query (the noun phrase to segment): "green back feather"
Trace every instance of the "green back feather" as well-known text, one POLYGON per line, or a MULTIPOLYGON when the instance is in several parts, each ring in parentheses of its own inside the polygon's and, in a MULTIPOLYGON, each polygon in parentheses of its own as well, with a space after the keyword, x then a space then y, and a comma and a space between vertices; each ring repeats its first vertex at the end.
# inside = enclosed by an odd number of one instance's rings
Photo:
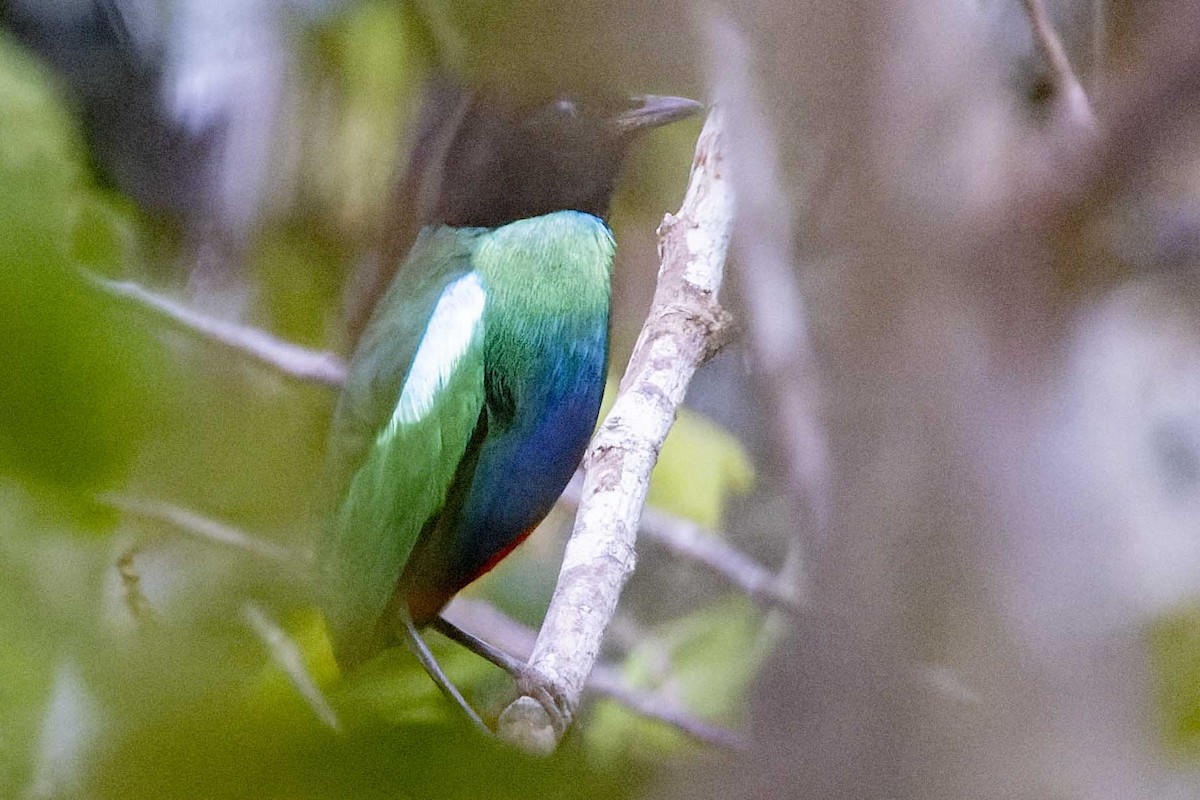
POLYGON ((440 297, 451 284, 469 274, 478 231, 441 228, 423 232, 376 313, 353 360, 331 430, 325 490, 334 500, 318 556, 320 586, 326 618, 340 659, 353 662, 378 650, 376 624, 392 593, 397 578, 425 522, 439 511, 484 405, 483 331, 480 323, 443 387, 421 418, 393 425, 396 408, 409 372, 440 297))

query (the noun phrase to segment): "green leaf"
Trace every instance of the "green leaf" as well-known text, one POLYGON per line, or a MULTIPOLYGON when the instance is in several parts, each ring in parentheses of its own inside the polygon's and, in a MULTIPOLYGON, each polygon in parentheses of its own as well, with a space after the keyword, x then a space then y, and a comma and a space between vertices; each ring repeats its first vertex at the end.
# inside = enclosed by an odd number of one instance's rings
POLYGON ((135 260, 139 233, 137 226, 139 221, 133 208, 117 196, 97 190, 84 190, 75 200, 71 215, 70 248, 69 257, 71 261, 103 275, 118 276, 126 272, 130 263, 135 260))
POLYGON ((727 501, 733 496, 748 492, 753 486, 755 474, 751 461, 740 441, 722 428, 696 412, 682 408, 664 445, 651 478, 647 502, 651 505, 714 530, 721 526, 727 501))

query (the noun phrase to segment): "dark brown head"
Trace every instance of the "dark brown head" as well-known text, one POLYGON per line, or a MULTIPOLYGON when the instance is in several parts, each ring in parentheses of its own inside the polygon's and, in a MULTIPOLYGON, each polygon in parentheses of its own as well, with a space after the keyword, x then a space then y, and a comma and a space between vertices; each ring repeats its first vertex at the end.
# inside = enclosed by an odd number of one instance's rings
POLYGON ((632 98, 584 101, 562 96, 534 106, 510 108, 484 97, 472 97, 461 110, 461 121, 446 150, 435 203, 425 223, 438 222, 455 226, 495 227, 516 220, 569 209, 606 217, 624 153, 639 132, 696 114, 704 107, 695 101, 675 97, 641 96, 632 98))

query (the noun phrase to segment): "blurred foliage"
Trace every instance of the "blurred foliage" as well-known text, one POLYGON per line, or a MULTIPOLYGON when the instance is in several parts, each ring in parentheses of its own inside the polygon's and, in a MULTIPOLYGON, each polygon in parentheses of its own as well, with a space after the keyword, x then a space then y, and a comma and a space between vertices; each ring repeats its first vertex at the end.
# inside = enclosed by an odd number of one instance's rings
POLYGON ((518 3, 496 3, 485 0, 459 0, 450 3, 414 2, 419 22, 427 29, 442 61, 463 75, 518 96, 544 95, 547 91, 609 91, 616 86, 634 87, 649 74, 676 86, 672 91, 685 94, 694 86, 694 66, 689 56, 696 46, 695 33, 697 26, 680 22, 696 18, 694 9, 684 2, 660 2, 650 14, 634 0, 595 4, 564 3, 546 0, 518 3))
POLYGON ((420 96, 421 82, 431 69, 429 45, 410 22, 409 4, 377 0, 355 4, 314 33, 310 45, 316 90, 309 100, 312 106, 309 117, 319 122, 311 132, 313 157, 305 160, 311 191, 331 213, 346 237, 373 235, 380 214, 390 194, 397 158, 404 151, 399 145, 411 123, 420 96), (337 103, 336 113, 329 113, 328 102, 337 103))
POLYGON ((749 457, 740 441, 720 427, 698 413, 682 409, 664 445, 652 476, 647 502, 675 515, 689 519, 711 530, 718 530, 725 515, 725 506, 731 496, 744 494, 753 488, 755 472, 749 457))
POLYGON ((37 485, 75 493, 90 491, 119 478, 134 456, 147 417, 156 405, 151 376, 162 374, 163 365, 152 340, 128 318, 108 307, 74 270, 76 257, 103 270, 128 256, 128 223, 118 206, 108 204, 87 184, 80 141, 66 112, 53 98, 49 82, 36 63, 0 38, 0 239, 0 363, 5 364, 5 379, 0 384, 0 469, 37 485))
POLYGON ((1159 730, 1167 747, 1178 756, 1192 761, 1200 756, 1200 607, 1191 606, 1162 615, 1151 624, 1147 637, 1150 656, 1152 687, 1159 730))
POLYGON ((257 287, 264 300, 260 315, 262 327, 282 338, 306 346, 321 347, 327 339, 340 286, 341 271, 333 266, 348 259, 348 251, 331 237, 322 234, 320 228, 301 220, 290 220, 263 232, 258 239, 251 255, 257 287), (329 269, 314 269, 314 265, 329 266, 329 269))
POLYGON ((68 556, 58 559, 58 579, 66 581, 79 576, 61 541, 40 549, 31 546, 30 539, 57 534, 71 536, 77 529, 55 516, 52 505, 35 501, 23 492, 0 479, 0 599, 0 635, 5 643, 0 649, 0 755, 0 796, 14 797, 28 783, 40 719, 45 710, 60 644, 79 631, 79 622, 65 613, 64 605, 52 606, 53 597, 39 579, 54 556, 68 556))
POLYGON ((265 788, 271 798, 400 798, 409 797, 474 798, 482 794, 491 798, 555 797, 627 797, 638 779, 627 771, 602 772, 584 766, 579 751, 562 753, 549 761, 531 761, 452 724, 381 725, 341 736, 306 725, 288 715, 248 719, 237 703, 208 704, 141 730, 129 741, 128 758, 112 759, 97 780, 101 797, 192 798, 196 797, 261 798, 265 788))
MULTIPOLYGON (((624 660, 621 670, 628 685, 660 695, 698 718, 715 722, 736 730, 744 726, 752 680, 778 640, 776 627, 763 624, 761 613, 746 597, 731 595, 685 616, 656 626, 642 637, 624 660)), ((613 700, 599 700, 583 733, 588 746, 599 758, 644 760, 651 763, 689 742, 683 733, 659 723, 640 718, 613 700)))
MULTIPOLYGON (((309 617, 308 633, 302 639, 314 675, 325 678, 342 728, 337 734, 321 725, 274 665, 264 662, 261 649, 245 637, 212 638, 164 650, 161 640, 147 662, 126 667, 152 687, 118 699, 127 735, 112 738, 93 781, 98 797, 246 797, 327 798, 472 797, 486 787, 488 797, 524 797, 536 792, 551 797, 624 797, 635 787, 636 775, 588 767, 582 752, 568 748, 550 761, 533 761, 478 736, 453 712, 414 661, 399 649, 385 652, 345 681, 337 683, 327 649, 317 640, 320 625, 309 617), (164 653, 173 659, 186 652, 185 676, 165 682, 164 653), (224 663, 214 667, 213 656, 199 653, 214 647, 224 663)), ((490 669, 471 654, 458 650, 438 653, 447 669, 470 680, 471 672, 490 669)))

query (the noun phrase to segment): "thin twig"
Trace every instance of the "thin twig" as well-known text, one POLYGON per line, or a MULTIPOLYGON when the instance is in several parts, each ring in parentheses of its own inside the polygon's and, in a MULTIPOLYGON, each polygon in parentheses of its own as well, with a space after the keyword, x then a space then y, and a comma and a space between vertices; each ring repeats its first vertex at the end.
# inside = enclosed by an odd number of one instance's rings
POLYGON ((615 668, 602 664, 595 667, 588 679, 587 689, 620 704, 638 714, 667 724, 699 742, 730 750, 739 751, 748 749, 748 743, 745 737, 736 732, 710 724, 680 710, 654 694, 631 687, 615 668))
MULTIPOLYGON (((706 529, 694 522, 648 506, 643 509, 638 536, 655 542, 678 556, 698 563, 725 579, 757 603, 795 613, 801 609, 801 600, 790 584, 724 540, 720 534, 706 529)), ((571 508, 577 508, 581 495, 581 485, 573 479, 560 499, 560 503, 571 508)))
MULTIPOLYGON (((237 548, 275 562, 294 564, 298 559, 293 552, 279 545, 254 538, 238 530, 186 510, 162 502, 141 500, 106 494, 101 501, 122 512, 164 523, 203 540, 237 548)), ((300 648, 274 620, 256 604, 247 601, 242 608, 243 620, 263 642, 275 662, 285 673, 298 692, 318 717, 333 730, 340 730, 337 716, 305 666, 300 648)), ((151 615, 149 606, 139 587, 140 577, 131 563, 138 547, 127 549, 118 560, 117 564, 126 592, 126 600, 136 619, 149 619, 151 615)))
POLYGON ((346 366, 343 360, 331 352, 310 350, 270 335, 260 329, 210 317, 131 282, 112 281, 84 271, 86 279, 103 292, 150 313, 187 333, 234 350, 290 379, 338 388, 345 380, 346 366))
POLYGON ((793 613, 802 609, 801 599, 791 586, 750 557, 733 547, 713 533, 690 521, 648 507, 643 511, 640 532, 675 553, 703 565, 729 581, 754 601, 793 613))
MULTIPOLYGON (((630 686, 621 675, 618 668, 607 664, 597 664, 586 682, 586 691, 612 700, 641 716, 661 722, 702 743, 734 750, 744 749, 747 743, 742 735, 697 718, 662 696, 630 686)), ((486 641, 493 647, 524 664, 534 647, 536 632, 509 617, 486 602, 457 597, 444 613, 461 630, 482 639, 481 632, 486 631, 486 641)))
POLYGON ((1062 42, 1054 28, 1044 4, 1043 0, 1022 0, 1031 25, 1035 41, 1049 69, 1056 92, 1067 118, 1089 130, 1097 130, 1098 125, 1087 96, 1071 65, 1062 42))
POLYGON ((621 590, 634 568, 636 535, 652 469, 696 367, 714 353, 726 316, 715 300, 721 284, 733 217, 733 196, 720 149, 721 111, 711 112, 699 139, 687 194, 678 216, 668 215, 659 229, 661 266, 653 307, 640 335, 614 405, 592 441, 584 461, 586 474, 580 508, 564 557, 558 583, 529 664, 523 693, 500 717, 497 734, 520 747, 543 752, 554 747, 578 707, 586 680, 596 661, 603 634, 615 610, 621 590), (543 692, 554 699, 555 709, 547 709, 534 698, 543 692))
POLYGON ((205 541, 214 542, 256 555, 275 563, 296 566, 302 564, 304 559, 300 553, 282 545, 251 536, 242 531, 183 508, 160 501, 135 498, 110 493, 99 496, 99 501, 123 513, 169 525, 175 529, 205 541))
POLYGON ((259 637, 275 662, 287 676, 294 687, 317 717, 334 731, 341 731, 337 715, 306 666, 300 648, 281 626, 254 602, 245 602, 242 607, 243 618, 248 627, 259 637))

